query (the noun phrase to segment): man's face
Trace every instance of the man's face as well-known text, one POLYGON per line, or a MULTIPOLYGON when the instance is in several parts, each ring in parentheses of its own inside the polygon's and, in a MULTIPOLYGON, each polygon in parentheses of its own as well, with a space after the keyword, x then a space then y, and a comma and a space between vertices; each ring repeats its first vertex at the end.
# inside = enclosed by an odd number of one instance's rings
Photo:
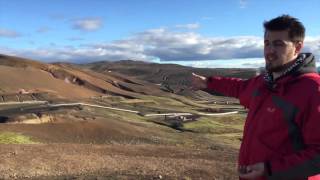
POLYGON ((288 31, 284 30, 286 31, 266 31, 264 39, 264 54, 266 65, 266 69, 270 72, 279 72, 283 71, 285 66, 284 65, 295 60, 302 46, 302 42, 292 42, 289 37, 288 31))

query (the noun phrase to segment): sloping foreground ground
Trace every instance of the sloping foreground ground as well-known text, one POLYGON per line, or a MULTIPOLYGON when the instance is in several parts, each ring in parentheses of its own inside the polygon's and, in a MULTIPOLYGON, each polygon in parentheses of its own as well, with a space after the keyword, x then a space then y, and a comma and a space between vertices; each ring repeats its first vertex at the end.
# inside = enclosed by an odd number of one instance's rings
POLYGON ((173 146, 153 145, 148 145, 144 144, 140 145, 104 145, 58 144, 41 144, 37 145, 0 145, 0 177, 9 179, 14 178, 53 179, 236 179, 234 170, 235 168, 235 163, 234 151, 221 149, 209 150, 173 146))
MULTIPOLYGON (((68 114, 68 109, 64 112, 66 116, 58 116, 59 121, 50 123, 36 124, 16 124, 6 123, 0 124, 0 133, 5 132, 15 133, 30 137, 32 141, 39 144, 17 144, 0 144, 0 179, 119 179, 236 179, 235 165, 239 140, 240 127, 243 123, 243 115, 223 117, 202 117, 196 121, 185 124, 185 128, 192 131, 181 131, 152 123, 152 119, 124 112, 85 108, 68 114)), ((181 107, 170 105, 176 109, 181 107)), ((164 106, 161 104, 156 106, 164 106)))
POLYGON ((202 135, 189 132, 181 132, 165 127, 146 122, 138 122, 107 119, 98 119, 67 123, 25 124, 1 124, 0 128, 0 132, 12 132, 19 133, 32 138, 32 140, 38 144, 0 144, 0 179, 120 179, 224 179, 236 179, 236 165, 237 148, 229 145, 223 144, 223 141, 206 139, 202 135))

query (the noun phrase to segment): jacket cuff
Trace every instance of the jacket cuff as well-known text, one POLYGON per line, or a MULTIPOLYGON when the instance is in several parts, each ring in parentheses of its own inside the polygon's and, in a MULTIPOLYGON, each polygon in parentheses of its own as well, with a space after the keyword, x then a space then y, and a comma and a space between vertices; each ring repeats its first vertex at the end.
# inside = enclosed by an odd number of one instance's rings
POLYGON ((267 176, 272 176, 272 172, 271 165, 269 161, 267 161, 263 164, 265 164, 265 172, 267 176))
POLYGON ((205 90, 209 90, 213 80, 213 77, 207 77, 206 84, 206 86, 205 90))

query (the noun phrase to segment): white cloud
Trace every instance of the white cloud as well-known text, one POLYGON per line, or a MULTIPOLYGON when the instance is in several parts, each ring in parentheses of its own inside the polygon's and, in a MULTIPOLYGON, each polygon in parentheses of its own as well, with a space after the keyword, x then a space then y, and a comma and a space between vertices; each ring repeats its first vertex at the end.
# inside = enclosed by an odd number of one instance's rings
POLYGON ((311 52, 315 54, 314 55, 317 57, 318 60, 320 57, 320 36, 316 37, 307 37, 305 40, 303 51, 307 52, 311 52))
POLYGON ((264 58, 244 58, 242 59, 237 59, 219 60, 212 60, 192 61, 172 61, 169 63, 184 65, 184 66, 188 66, 200 68, 245 68, 255 68, 264 67, 264 58))
POLYGON ((199 23, 193 23, 189 24, 184 24, 176 25, 176 28, 181 28, 188 29, 192 30, 197 29, 200 27, 199 23))
MULTIPOLYGON (((157 59, 161 61, 196 61, 211 60, 234 59, 259 58, 263 58, 263 38, 254 36, 219 37, 206 37, 193 32, 174 32, 164 28, 160 28, 158 29, 153 29, 138 33, 131 36, 126 39, 119 40, 106 43, 87 44, 76 47, 62 47, 52 46, 48 48, 18 50, 8 49, 5 51, 0 46, 0 52, 10 52, 10 53, 25 57, 49 61, 87 62, 101 60, 121 60, 130 59, 137 60, 152 61, 157 59)), ((305 43, 304 51, 308 51, 314 53, 319 60, 320 54, 320 37, 307 37, 305 43)), ((244 65, 253 66, 259 65, 251 62, 244 65)))
POLYGON ((85 18, 81 19, 78 19, 73 21, 73 28, 78 30, 87 31, 95 31, 99 29, 103 26, 103 22, 102 22, 101 18, 85 18))
POLYGON ((246 8, 247 6, 247 0, 239 0, 240 8, 246 8))
POLYGON ((218 38, 212 38, 204 37, 198 34, 189 32, 188 33, 174 32, 168 31, 164 29, 159 29, 155 30, 151 30, 140 33, 134 37, 135 41, 138 42, 143 43, 145 48, 144 51, 147 55, 156 57, 162 60, 192 60, 215 59, 227 59, 231 58, 254 57, 262 57, 262 52, 263 42, 261 38, 255 37, 240 37, 218 38))
POLYGON ((4 54, 12 55, 17 56, 39 60, 47 62, 52 62, 63 61, 79 63, 86 62, 106 60, 111 60, 109 61, 118 60, 124 60, 128 59, 139 60, 151 60, 151 56, 150 58, 143 54, 139 47, 133 47, 135 46, 130 47, 130 45, 121 45, 117 44, 93 45, 88 45, 81 48, 77 48, 70 46, 60 48, 53 46, 45 48, 29 49, 20 50, 18 51, 13 49, 9 49, 4 47, 0 47, 0 52, 4 54))
POLYGON ((0 28, 0 37, 13 38, 15 38, 21 36, 21 34, 19 34, 19 33, 15 31, 2 28, 0 28))

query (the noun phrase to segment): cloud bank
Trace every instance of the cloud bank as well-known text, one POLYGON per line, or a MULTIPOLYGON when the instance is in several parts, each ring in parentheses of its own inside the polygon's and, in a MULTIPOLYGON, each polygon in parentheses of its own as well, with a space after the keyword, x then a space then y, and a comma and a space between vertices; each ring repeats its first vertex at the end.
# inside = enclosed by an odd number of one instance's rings
MULTIPOLYGON (((165 28, 153 29, 134 34, 126 39, 118 40, 106 43, 86 44, 81 46, 73 47, 72 46, 46 49, 42 48, 32 49, 17 50, 0 47, 1 53, 14 55, 32 58, 49 62, 56 61, 64 61, 80 63, 105 60, 122 60, 127 59, 149 61, 195 61, 233 59, 246 59, 259 58, 263 58, 263 38, 254 36, 219 37, 206 37, 193 32, 181 32, 169 30, 165 28)), ((313 52, 319 60, 320 54, 320 37, 307 37, 305 41, 305 46, 303 51, 313 52)), ((93 25, 90 20, 90 23, 84 23, 82 28, 95 29, 100 25, 93 25)), ((247 62, 248 67, 255 63, 253 62, 247 62)), ((69 40, 82 40, 78 37, 69 40)))

